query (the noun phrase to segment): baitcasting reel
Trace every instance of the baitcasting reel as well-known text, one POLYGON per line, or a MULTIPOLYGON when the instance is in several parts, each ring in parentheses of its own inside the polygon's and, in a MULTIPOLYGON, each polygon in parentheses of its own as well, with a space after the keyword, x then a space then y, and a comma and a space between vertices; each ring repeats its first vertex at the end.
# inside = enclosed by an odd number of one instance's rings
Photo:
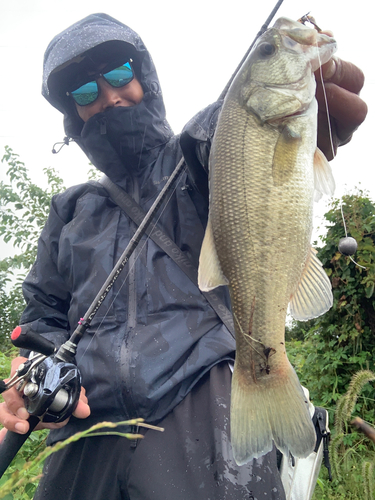
POLYGON ((77 406, 79 400, 81 387, 81 379, 79 370, 75 363, 75 345, 68 341, 60 347, 57 353, 53 343, 32 330, 28 325, 15 328, 11 336, 12 343, 17 347, 27 349, 32 351, 28 360, 19 366, 16 372, 7 382, 0 380, 0 393, 5 391, 15 386, 23 395, 25 402, 25 406, 30 415, 28 420, 30 427, 28 432, 22 435, 9 431, 0 446, 0 478, 24 442, 39 422, 58 423, 71 416, 77 406))

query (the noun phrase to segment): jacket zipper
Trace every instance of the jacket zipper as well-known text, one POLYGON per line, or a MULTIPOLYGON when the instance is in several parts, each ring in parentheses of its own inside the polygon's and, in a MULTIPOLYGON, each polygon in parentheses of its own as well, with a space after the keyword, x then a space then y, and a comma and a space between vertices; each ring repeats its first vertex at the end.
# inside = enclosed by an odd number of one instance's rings
MULTIPOLYGON (((130 361, 133 357, 133 338, 135 329, 137 322, 137 297, 136 274, 136 251, 131 256, 128 263, 128 309, 126 333, 121 346, 121 378, 124 384, 123 388, 125 411, 129 418, 133 418, 137 417, 136 408, 134 404, 130 361)), ((133 178, 129 184, 130 190, 130 194, 138 203, 139 197, 139 191, 138 184, 133 178)), ((129 225, 131 230, 136 230, 136 225, 131 220, 129 225)))
MULTIPOLYGON (((136 251, 134 251, 129 260, 129 266, 128 281, 129 285, 128 306, 128 331, 134 329, 136 325, 137 311, 137 297, 136 274, 136 251)), ((137 180, 133 179, 132 184, 133 190, 133 199, 139 204, 139 188, 137 180)), ((130 222, 130 226, 135 232, 137 228, 134 222, 130 222)))

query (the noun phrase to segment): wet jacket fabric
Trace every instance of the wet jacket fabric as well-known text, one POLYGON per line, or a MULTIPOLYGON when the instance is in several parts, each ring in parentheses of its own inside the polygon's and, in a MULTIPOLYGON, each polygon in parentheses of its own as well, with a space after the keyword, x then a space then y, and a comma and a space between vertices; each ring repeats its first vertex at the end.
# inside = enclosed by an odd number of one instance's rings
MULTIPOLYGON (((113 436, 101 436, 77 441, 48 457, 45 463, 42 477, 33 500, 228 500, 286 500, 276 465, 276 449, 258 459, 241 466, 235 463, 229 437, 229 417, 231 374, 226 361, 213 367, 193 388, 180 404, 175 407, 159 424, 166 430, 162 433, 139 428, 138 432, 144 435, 144 439, 138 441, 136 447, 133 441, 113 436)), ((304 495, 294 499, 307 500, 304 495)))
MULTIPOLYGON (((171 174, 184 152, 191 169, 184 172, 160 217, 159 223, 184 254, 198 266, 199 253, 207 217, 207 157, 221 103, 215 103, 198 114, 185 128, 182 137, 174 135, 166 119, 160 86, 152 60, 138 35, 124 25, 104 14, 97 14, 86 18, 56 37, 47 49, 44 64, 43 95, 63 113, 66 133, 76 141, 96 167, 126 191, 147 211, 171 174), (144 91, 144 98, 140 104, 127 108, 114 108, 94 116, 84 124, 64 94, 64 85, 72 75, 60 70, 69 61, 95 46, 108 41, 119 54, 123 50, 133 58, 135 71, 144 91)), ((60 440, 99 421, 120 421, 139 416, 152 423, 160 421, 183 399, 207 371, 222 360, 233 359, 235 347, 234 339, 199 290, 175 263, 150 239, 143 237, 142 241, 81 340, 76 357, 92 413, 88 419, 80 420, 73 417, 66 427, 51 432, 49 442, 60 440)), ((34 330, 46 336, 58 346, 68 339, 135 232, 136 226, 110 199, 105 189, 96 181, 72 187, 53 198, 49 217, 39 239, 37 259, 23 286, 27 306, 20 323, 31 323, 34 330)), ((218 293, 229 307, 228 290, 220 289, 218 293)))

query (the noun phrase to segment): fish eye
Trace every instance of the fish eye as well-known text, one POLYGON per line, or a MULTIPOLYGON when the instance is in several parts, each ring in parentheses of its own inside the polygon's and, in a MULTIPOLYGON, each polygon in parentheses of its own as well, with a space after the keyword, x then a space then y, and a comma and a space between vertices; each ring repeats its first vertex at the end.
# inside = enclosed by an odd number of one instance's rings
POLYGON ((262 56, 267 57, 272 56, 275 52, 276 50, 276 46, 273 44, 266 42, 262 43, 261 43, 258 48, 259 51, 262 56))

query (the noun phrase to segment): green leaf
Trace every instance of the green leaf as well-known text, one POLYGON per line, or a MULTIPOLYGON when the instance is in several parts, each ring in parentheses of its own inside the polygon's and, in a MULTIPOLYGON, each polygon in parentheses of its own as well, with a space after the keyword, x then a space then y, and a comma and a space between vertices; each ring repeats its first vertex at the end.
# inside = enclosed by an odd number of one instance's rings
POLYGON ((374 282, 368 282, 365 290, 366 292, 366 298, 368 298, 368 299, 372 297, 374 290, 374 282))

